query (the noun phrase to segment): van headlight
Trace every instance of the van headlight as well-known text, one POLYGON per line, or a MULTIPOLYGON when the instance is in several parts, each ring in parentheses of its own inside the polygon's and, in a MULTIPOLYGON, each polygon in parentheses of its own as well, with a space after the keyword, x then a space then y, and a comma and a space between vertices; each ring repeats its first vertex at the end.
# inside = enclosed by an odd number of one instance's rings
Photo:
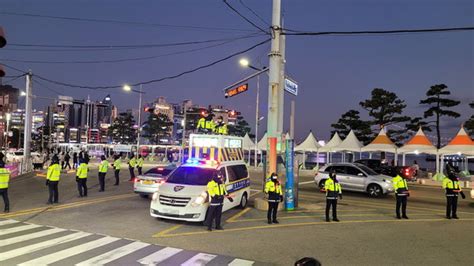
POLYGON ((159 193, 155 192, 152 197, 152 201, 156 201, 157 200, 159 195, 157 194, 159 193))
POLYGON ((200 193, 202 194, 198 196, 192 204, 193 207, 201 206, 202 205, 206 202, 207 202, 208 199, 207 192, 202 192, 204 193, 200 193))

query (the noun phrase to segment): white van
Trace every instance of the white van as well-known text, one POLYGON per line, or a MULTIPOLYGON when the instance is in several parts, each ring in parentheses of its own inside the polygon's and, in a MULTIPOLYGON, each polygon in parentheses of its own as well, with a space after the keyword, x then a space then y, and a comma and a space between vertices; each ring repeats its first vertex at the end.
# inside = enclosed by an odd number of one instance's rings
POLYGON ((224 201, 223 212, 235 207, 245 208, 247 204, 250 193, 250 180, 245 162, 241 160, 218 162, 214 160, 205 160, 192 158, 172 172, 164 184, 160 185, 157 192, 153 194, 150 209, 150 215, 154 217, 195 222, 201 222, 205 220, 209 202, 209 197, 207 191, 207 184, 218 170, 224 175, 227 191, 233 199, 233 203, 226 198, 224 201))

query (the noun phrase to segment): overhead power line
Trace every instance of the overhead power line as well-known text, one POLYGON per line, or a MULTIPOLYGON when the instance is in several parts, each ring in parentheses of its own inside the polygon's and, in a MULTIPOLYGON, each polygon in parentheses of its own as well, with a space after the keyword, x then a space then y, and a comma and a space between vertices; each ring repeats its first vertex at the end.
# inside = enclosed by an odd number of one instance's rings
POLYGON ((256 36, 260 36, 263 34, 254 33, 252 34, 246 35, 229 38, 225 38, 217 39, 196 41, 180 42, 173 43, 151 44, 139 44, 117 45, 110 44, 104 45, 65 45, 43 44, 28 44, 16 43, 8 44, 9 46, 20 47, 31 47, 54 48, 65 48, 88 49, 96 49, 101 48, 101 49, 124 48, 130 48, 134 49, 139 48, 169 47, 183 46, 210 43, 226 41, 239 39, 246 38, 251 38, 256 36))
MULTIPOLYGON (((250 47, 240 51, 224 57, 218 60, 212 62, 175 75, 163 77, 162 78, 145 81, 134 83, 129 86, 136 86, 150 84, 160 82, 166 80, 170 80, 210 67, 234 57, 243 54, 269 42, 271 39, 267 39, 254 45, 250 47)), ((90 90, 108 89, 121 88, 122 85, 98 86, 91 86, 72 84, 54 80, 35 74, 34 77, 47 82, 58 85, 75 88, 92 89, 90 90)))
POLYGON ((18 13, 14 12, 0 11, 0 14, 4 15, 42 18, 60 20, 76 21, 83 22, 106 23, 118 24, 127 25, 137 26, 156 27, 160 28, 165 27, 177 29, 192 30, 197 30, 220 31, 232 31, 249 32, 253 30, 251 30, 232 28, 213 27, 201 26, 179 25, 165 24, 153 23, 139 22, 129 21, 113 20, 103 19, 85 18, 75 17, 55 16, 43 15, 27 13, 18 13))
POLYGON ((243 6, 248 10, 256 17, 262 22, 269 27, 271 27, 271 25, 265 20, 260 16, 252 9, 247 5, 242 1, 244 0, 239 0, 239 1, 241 4, 243 6))
POLYGON ((264 33, 267 34, 269 34, 269 32, 263 29, 257 25, 247 18, 236 9, 227 2, 227 0, 223 0, 223 1, 227 7, 228 7, 235 13, 245 20, 247 22, 264 33))
POLYGON ((131 58, 125 58, 109 60, 93 60, 85 61, 87 60, 79 61, 52 61, 34 60, 30 60, 12 59, 4 58, 0 59, 1 61, 12 62, 24 63, 43 64, 87 64, 110 63, 117 63, 135 61, 141 61, 148 60, 175 55, 190 53, 204 50, 220 46, 222 46, 235 41, 244 39, 246 38, 242 38, 233 40, 219 43, 211 45, 198 48, 190 49, 168 53, 150 56, 131 58))
POLYGON ((474 30, 474 27, 456 27, 454 28, 441 28, 419 29, 408 29, 386 30, 360 31, 334 31, 312 32, 306 32, 288 29, 284 29, 284 32, 281 33, 285 35, 308 36, 334 35, 384 35, 388 34, 411 33, 418 33, 441 32, 466 31, 470 31, 474 30))

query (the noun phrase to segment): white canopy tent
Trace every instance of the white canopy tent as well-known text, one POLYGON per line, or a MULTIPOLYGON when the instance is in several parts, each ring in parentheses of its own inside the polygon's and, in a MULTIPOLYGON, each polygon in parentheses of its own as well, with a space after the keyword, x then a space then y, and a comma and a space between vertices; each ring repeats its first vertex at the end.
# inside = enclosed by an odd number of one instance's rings
POLYGON ((396 166, 397 164, 397 147, 388 137, 384 128, 382 128, 376 138, 369 144, 361 148, 362 153, 363 152, 371 152, 375 151, 382 152, 386 152, 393 153, 394 155, 394 162, 396 166))
MULTIPOLYGON (((420 154, 418 153, 432 154, 437 155, 437 149, 432 143, 426 136, 420 127, 416 134, 402 147, 398 149, 398 153, 402 153, 402 165, 405 165, 405 155, 408 154, 420 154)), ((437 160, 436 167, 437 172, 438 170, 439 164, 437 160)))
MULTIPOLYGON (((317 156, 319 156, 318 150, 322 147, 321 146, 316 139, 313 134, 311 130, 308 135, 304 141, 295 147, 295 151, 302 151, 303 153, 303 167, 305 170, 305 156, 306 152, 317 152, 317 156)), ((319 167, 319 160, 317 163, 319 167)))
MULTIPOLYGON (((470 156, 474 155, 474 143, 472 139, 467 134, 463 126, 461 128, 455 137, 445 146, 438 151, 437 162, 440 155, 442 161, 445 155, 452 155, 456 154, 470 156)), ((440 175, 439 179, 442 177, 443 167, 442 163, 438 170, 437 176, 440 175)), ((467 157, 465 165, 467 166, 467 157)))
POLYGON ((319 152, 326 152, 327 154, 327 163, 331 162, 330 161, 330 153, 335 151, 335 147, 336 147, 342 143, 342 141, 340 137, 337 132, 336 132, 327 144, 319 148, 319 152))
POLYGON ((250 163, 251 153, 251 151, 255 149, 255 144, 251 139, 247 133, 244 137, 243 139, 242 148, 245 152, 246 149, 248 152, 248 159, 247 163, 250 163))
POLYGON ((260 140, 257 145, 258 150, 263 151, 267 149, 267 133, 265 133, 263 137, 260 140))
MULTIPOLYGON (((362 144, 358 139, 355 134, 353 130, 351 130, 347 136, 338 146, 334 148, 334 151, 345 152, 349 151, 350 152, 361 152, 362 144)), ((343 155, 343 161, 345 161, 344 156, 344 152, 343 155)))

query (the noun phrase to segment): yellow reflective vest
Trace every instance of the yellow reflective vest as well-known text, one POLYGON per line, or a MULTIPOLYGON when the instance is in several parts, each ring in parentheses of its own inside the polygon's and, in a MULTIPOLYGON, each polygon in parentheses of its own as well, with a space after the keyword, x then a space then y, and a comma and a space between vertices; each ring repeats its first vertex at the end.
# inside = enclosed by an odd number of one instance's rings
POLYGON ((225 187, 225 184, 219 184, 213 180, 211 180, 207 185, 207 189, 208 193, 211 198, 217 196, 223 196, 228 194, 225 187))
POLYGON ((103 162, 102 160, 99 166, 99 173, 106 173, 108 169, 108 162, 107 160, 103 160, 103 162))
POLYGON ((326 198, 329 199, 337 199, 338 194, 342 194, 342 190, 341 185, 330 178, 328 178, 325 182, 324 187, 326 191, 326 198))
POLYGON ((393 186, 396 194, 400 196, 408 195, 404 192, 408 191, 408 188, 406 179, 402 178, 402 177, 398 175, 392 179, 393 186))
POLYGON ((0 189, 4 189, 8 188, 10 176, 10 172, 5 168, 0 168, 0 189))
POLYGON ((142 158, 138 158, 136 161, 137 167, 143 167, 144 161, 144 159, 142 158))
POLYGON ((228 133, 228 129, 226 124, 224 124, 220 126, 216 126, 214 130, 215 133, 223 135, 227 135, 228 133))
POLYGON ((446 189, 446 196, 457 196, 458 193, 462 191, 460 184, 459 186, 459 181, 454 181, 447 177, 444 177, 442 185, 443 189, 446 189))
POLYGON ((137 162, 135 157, 132 157, 129 161, 129 167, 134 168, 137 164, 137 162))
POLYGON ((77 169, 76 176, 81 179, 87 178, 88 176, 88 165, 85 163, 81 163, 77 169))
POLYGON ((59 181, 60 179, 61 168, 59 164, 56 163, 49 166, 47 172, 47 180, 52 181, 59 181))
POLYGON ((268 201, 271 202, 280 202, 280 199, 283 194, 281 185, 278 181, 276 182, 270 180, 266 182, 265 187, 265 193, 268 194, 268 201))
POLYGON ((115 170, 120 170, 121 168, 121 160, 120 158, 116 160, 115 160, 113 164, 115 170))
POLYGON ((207 119, 203 117, 199 119, 198 122, 197 128, 200 129, 206 129, 214 132, 215 124, 212 119, 210 120, 205 120, 207 119))

